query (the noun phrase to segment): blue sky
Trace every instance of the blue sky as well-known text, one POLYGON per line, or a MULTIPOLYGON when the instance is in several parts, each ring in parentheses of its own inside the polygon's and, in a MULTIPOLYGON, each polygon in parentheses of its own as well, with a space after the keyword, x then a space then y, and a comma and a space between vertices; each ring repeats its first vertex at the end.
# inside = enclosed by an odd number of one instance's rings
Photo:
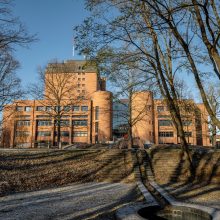
POLYGON ((26 27, 31 34, 37 34, 39 41, 30 44, 29 49, 20 47, 15 51, 15 55, 21 64, 21 68, 17 72, 24 86, 37 79, 37 67, 46 65, 49 60, 56 59, 60 60, 75 59, 82 59, 82 57, 76 56, 72 57, 73 37, 73 27, 81 23, 88 13, 84 8, 84 0, 14 0, 13 5, 13 14, 17 17, 19 17, 21 21, 26 27))

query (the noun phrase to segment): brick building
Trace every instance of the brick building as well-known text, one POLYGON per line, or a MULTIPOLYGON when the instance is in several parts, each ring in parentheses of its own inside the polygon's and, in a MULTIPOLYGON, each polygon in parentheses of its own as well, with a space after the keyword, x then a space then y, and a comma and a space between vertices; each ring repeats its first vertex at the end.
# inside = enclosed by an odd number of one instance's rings
POLYGON ((45 71, 45 91, 43 100, 19 100, 10 105, 5 106, 3 116, 4 120, 3 131, 3 147, 35 147, 57 145, 57 130, 58 124, 60 125, 61 141, 63 145, 81 142, 86 143, 105 142, 112 139, 112 96, 111 92, 105 90, 105 79, 98 76, 96 69, 92 64, 86 66, 85 61, 67 61, 63 63, 52 63, 48 65, 45 71))
MULTIPOLYGON (((95 67, 92 63, 88 64, 84 61, 72 61, 61 63, 49 63, 44 74, 44 99, 34 100, 20 100, 16 101, 10 105, 5 106, 3 114, 4 123, 3 128, 2 143, 3 147, 42 147, 56 145, 58 141, 57 134, 59 124, 60 127, 61 141, 64 146, 73 143, 87 143, 106 142, 112 140, 112 128, 119 135, 126 137, 126 121, 120 114, 129 110, 126 104, 126 99, 122 100, 124 105, 112 104, 112 93, 106 90, 106 82, 104 78, 100 78, 95 67)), ((133 136, 136 141, 141 146, 146 143, 167 144, 176 144, 180 142, 177 132, 172 122, 168 108, 163 100, 154 99, 151 91, 141 91, 135 93, 132 99, 132 118, 135 122, 133 128, 133 136)), ((179 102, 188 143, 195 145, 210 145, 208 131, 208 117, 203 104, 196 104, 191 100, 184 100, 179 102)))

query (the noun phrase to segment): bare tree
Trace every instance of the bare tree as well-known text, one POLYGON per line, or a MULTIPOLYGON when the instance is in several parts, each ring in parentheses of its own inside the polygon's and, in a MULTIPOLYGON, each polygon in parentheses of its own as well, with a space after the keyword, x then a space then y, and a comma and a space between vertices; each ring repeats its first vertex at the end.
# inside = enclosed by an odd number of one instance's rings
POLYGON ((64 115, 71 110, 73 105, 77 105, 87 98, 87 92, 84 90, 79 90, 78 85, 77 77, 75 71, 75 66, 63 63, 54 62, 48 64, 47 68, 39 68, 39 78, 38 82, 31 85, 30 86, 29 90, 31 94, 43 107, 42 112, 46 113, 54 122, 54 126, 56 127, 57 135, 57 143, 60 149, 61 147, 61 126, 69 126, 65 124, 64 115))

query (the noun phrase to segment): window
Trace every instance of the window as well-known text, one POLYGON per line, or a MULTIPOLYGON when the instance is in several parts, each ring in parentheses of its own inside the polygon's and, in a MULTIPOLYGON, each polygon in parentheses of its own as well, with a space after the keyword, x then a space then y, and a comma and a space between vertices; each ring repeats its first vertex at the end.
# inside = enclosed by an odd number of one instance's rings
POLYGON ((172 121, 170 120, 159 120, 158 122, 159 126, 172 126, 172 121))
POLYGON ((69 137, 69 131, 61 131, 61 136, 64 137, 69 137))
POLYGON ((26 137, 30 135, 30 132, 28 131, 16 131, 16 132, 15 136, 18 137, 26 137))
POLYGON ((37 134, 37 136, 47 137, 51 136, 51 132, 49 131, 38 131, 37 134))
POLYGON ((82 93, 85 93, 85 90, 82 90, 82 93))
POLYGON ((21 106, 16 106, 16 111, 23 111, 23 107, 21 106))
POLYGON ((77 90, 78 93, 80 93, 80 90, 77 90))
POLYGON ((80 107, 79 109, 79 106, 73 106, 72 109, 73 107, 73 111, 79 111, 80 107))
POLYGON ((87 120, 73 120, 73 125, 78 126, 87 126, 88 122, 87 120))
POLYGON ((95 109, 95 120, 99 120, 99 106, 96 106, 95 109))
POLYGON ((51 116, 49 115, 38 115, 35 117, 40 118, 51 118, 51 116))
POLYGON ((56 112, 60 112, 61 110, 61 106, 55 106, 55 110, 56 112))
MULTIPOLYGON (((82 73, 82 75, 85 75, 85 73, 82 73)), ((83 67, 83 69, 84 69, 84 68, 83 67)))
POLYGON ((164 106, 157 106, 157 111, 160 112, 164 111, 165 110, 164 106))
POLYGON ((78 78, 78 81, 81 81, 81 78, 78 78))
POLYGON ((30 117, 30 115, 17 115, 16 118, 27 119, 25 118, 29 119, 30 117))
POLYGON ((173 132, 159 132, 159 137, 173 137, 173 132))
POLYGON ((98 122, 95 122, 95 132, 98 133, 99 128, 98 128, 99 126, 98 122))
POLYGON ((37 123, 38 126, 51 126, 52 124, 51 120, 38 120, 37 123))
POLYGON ((28 142, 25 142, 21 143, 16 143, 16 147, 30 147, 31 144, 28 142))
POLYGON ((80 84, 76 85, 79 87, 80 87, 80 84))
POLYGON ((36 111, 44 111, 44 106, 37 106, 36 109, 36 111))
POLYGON ((30 120, 18 120, 17 122, 17 126, 30 126, 30 120))
MULTIPOLYGON (((60 120, 60 126, 65 126, 63 127, 68 126, 69 126, 69 120, 60 120)), ((58 121, 56 121, 56 125, 58 125, 58 121)))
MULTIPOLYGON (((69 137, 69 131, 61 131, 60 134, 60 136, 65 137, 69 137)), ((57 131, 55 131, 55 136, 57 136, 57 131)))
POLYGON ((74 115, 71 117, 76 118, 88 118, 88 115, 74 115))
POLYGON ((85 81, 85 78, 82 78, 82 81, 85 81))
POLYGON ((75 131, 73 134, 74 137, 87 137, 88 134, 87 131, 75 131))
POLYGON ((82 84, 82 87, 85 87, 85 84, 82 84))
POLYGON ((46 106, 46 111, 48 112, 52 111, 52 106, 46 106))
POLYGON ((88 106, 81 106, 81 111, 88 111, 88 106))
POLYGON ((81 73, 78 73, 78 75, 81 75, 81 73))
POLYGON ((24 111, 29 112, 31 111, 31 107, 29 106, 25 106, 24 111))
POLYGON ((192 121, 190 120, 184 120, 183 122, 183 126, 188 126, 192 125, 192 121))
POLYGON ((71 107, 69 106, 64 106, 63 109, 65 112, 69 112, 71 109, 71 107))

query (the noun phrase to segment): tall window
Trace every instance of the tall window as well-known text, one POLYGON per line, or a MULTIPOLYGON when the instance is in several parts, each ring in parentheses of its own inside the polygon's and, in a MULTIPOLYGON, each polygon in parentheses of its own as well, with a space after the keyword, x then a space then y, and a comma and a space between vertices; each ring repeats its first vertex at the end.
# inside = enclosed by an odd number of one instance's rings
POLYGON ((69 112, 71 109, 71 107, 69 106, 64 106, 63 109, 65 112, 69 112))
POLYGON ((99 120, 99 106, 96 106, 95 109, 95 120, 99 120))
POLYGON ((99 127, 99 123, 97 122, 95 122, 95 132, 98 133, 99 127))

